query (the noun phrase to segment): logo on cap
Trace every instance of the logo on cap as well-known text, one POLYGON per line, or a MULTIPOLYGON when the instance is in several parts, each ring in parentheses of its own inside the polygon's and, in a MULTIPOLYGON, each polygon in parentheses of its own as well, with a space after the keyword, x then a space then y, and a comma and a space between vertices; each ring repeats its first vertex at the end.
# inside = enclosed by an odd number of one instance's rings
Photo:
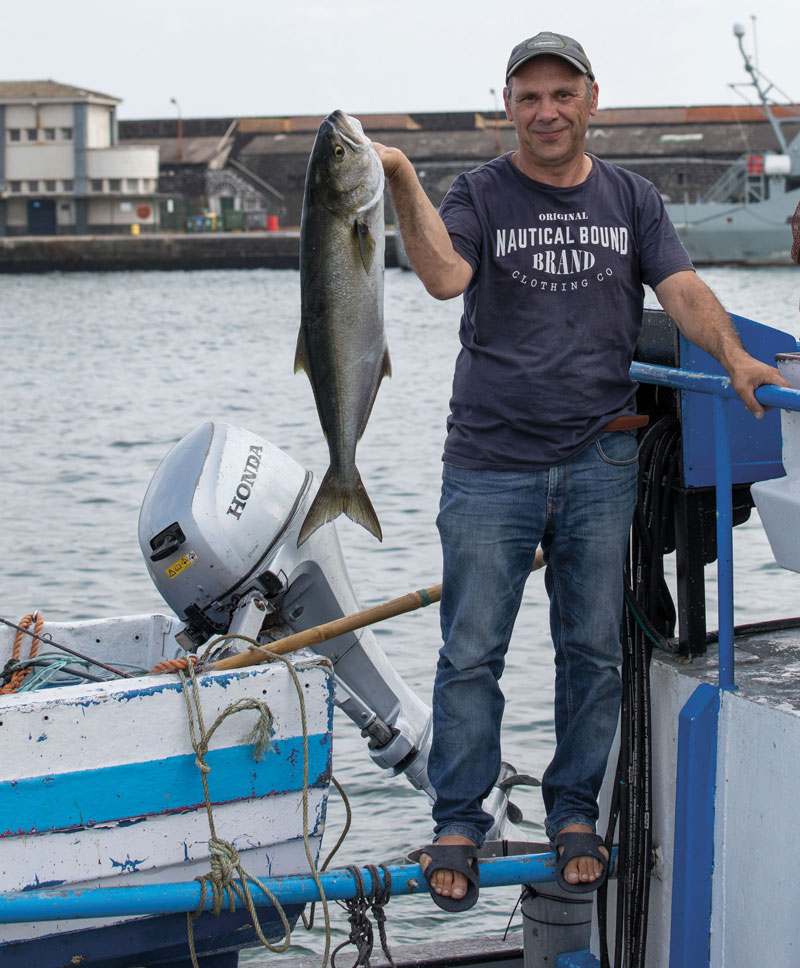
POLYGON ((526 48, 533 50, 541 48, 566 48, 566 43, 562 37, 551 33, 541 33, 526 44, 526 48))

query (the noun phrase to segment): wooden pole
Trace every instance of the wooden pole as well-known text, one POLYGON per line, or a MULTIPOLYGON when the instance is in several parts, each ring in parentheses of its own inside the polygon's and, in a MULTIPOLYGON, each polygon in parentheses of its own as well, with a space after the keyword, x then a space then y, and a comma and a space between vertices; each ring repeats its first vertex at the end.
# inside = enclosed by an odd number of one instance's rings
MULTIPOLYGON (((335 637, 376 623, 392 617, 424 607, 440 600, 441 596, 441 583, 371 607, 358 612, 283 638, 265 645, 264 649, 274 654, 285 654, 306 647, 312 647, 335 637)), ((208 671, 219 671, 228 669, 241 668, 266 662, 269 657, 256 650, 249 651, 222 659, 208 667, 208 671)))

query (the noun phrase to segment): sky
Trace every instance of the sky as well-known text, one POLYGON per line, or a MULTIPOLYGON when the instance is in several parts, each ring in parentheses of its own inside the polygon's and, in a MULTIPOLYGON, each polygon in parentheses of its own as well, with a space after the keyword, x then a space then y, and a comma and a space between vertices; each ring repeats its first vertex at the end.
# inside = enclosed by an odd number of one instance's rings
POLYGON ((736 21, 746 28, 745 48, 773 84, 800 102, 800 2, 793 0, 569 0, 548 4, 494 0, 138 0, 126 4, 115 0, 4 0, 0 13, 0 80, 50 79, 121 98, 120 119, 194 117, 325 115, 338 107, 351 114, 489 110, 501 103, 505 64, 514 45, 544 29, 565 33, 580 40, 592 61, 599 85, 601 107, 738 104, 744 100, 728 85, 748 80, 732 29, 736 21))

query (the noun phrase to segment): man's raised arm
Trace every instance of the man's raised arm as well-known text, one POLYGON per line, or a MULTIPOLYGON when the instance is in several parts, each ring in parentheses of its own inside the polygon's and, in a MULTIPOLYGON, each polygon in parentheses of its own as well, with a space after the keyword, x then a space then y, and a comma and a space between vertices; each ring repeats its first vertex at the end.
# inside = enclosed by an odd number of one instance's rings
POLYGON ((472 278, 473 269, 454 249, 445 225, 422 188, 413 166, 407 157, 397 149, 373 142, 373 146, 380 157, 391 193, 404 245, 411 264, 428 292, 437 299, 450 299, 463 293, 472 278))

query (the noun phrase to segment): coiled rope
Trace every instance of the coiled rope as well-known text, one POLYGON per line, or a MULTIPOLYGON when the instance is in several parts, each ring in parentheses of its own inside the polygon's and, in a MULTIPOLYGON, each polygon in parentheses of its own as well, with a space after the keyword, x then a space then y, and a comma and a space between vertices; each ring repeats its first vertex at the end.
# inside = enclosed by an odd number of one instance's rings
MULTIPOLYGON (((197 909, 187 914, 187 927, 190 955, 194 968, 199 968, 194 941, 194 921, 204 913, 209 887, 212 893, 214 915, 220 914, 226 897, 230 911, 235 910, 235 898, 239 900, 249 913, 256 934, 263 947, 275 953, 285 952, 291 942, 291 929, 284 911, 277 899, 260 880, 245 870, 233 845, 217 836, 207 779, 211 770, 205 759, 211 737, 220 724, 230 715, 249 710, 258 712, 258 720, 246 741, 255 745, 254 753, 257 760, 268 748, 273 719, 268 706, 262 701, 246 698, 231 704, 217 718, 208 731, 204 725, 195 670, 197 659, 192 655, 192 661, 185 662, 186 670, 178 668, 188 713, 190 736, 202 782, 211 837, 208 842, 211 867, 210 873, 195 878, 201 885, 201 896, 197 909), (284 937, 279 945, 273 946, 263 933, 249 887, 248 882, 256 885, 270 900, 275 907, 282 922, 284 937), (234 874, 238 875, 238 882, 234 880, 234 874)), ((226 640, 239 639, 267 654, 270 659, 283 662, 289 671, 297 693, 301 717, 303 738, 303 776, 302 799, 303 840, 310 871, 320 894, 325 924, 325 945, 322 968, 328 964, 331 936, 329 910, 322 883, 319 877, 310 844, 308 826, 308 735, 305 702, 302 687, 294 665, 282 656, 271 654, 252 639, 239 635, 227 635, 226 640)), ((209 643, 204 656, 222 640, 217 639, 209 643)), ((322 661, 331 664, 325 660, 313 660, 316 666, 322 661)))
MULTIPOLYGON (((29 655, 30 660, 36 658, 40 642, 40 636, 44 623, 42 616, 38 612, 25 615, 21 620, 14 639, 11 662, 15 664, 19 662, 23 637, 32 624, 34 625, 34 633, 29 655)), ((18 691, 31 670, 27 667, 13 672, 8 683, 0 687, 0 694, 10 694, 18 691)))
POLYGON ((348 910, 351 929, 348 938, 333 951, 331 958, 332 968, 336 968, 335 957, 345 947, 352 944, 356 949, 356 959, 351 968, 369 968, 374 942, 374 934, 372 924, 367 912, 371 909, 377 923, 382 950, 389 966, 394 967, 394 962, 388 944, 385 927, 386 916, 383 907, 390 900, 391 890, 391 875, 386 865, 379 865, 384 877, 383 882, 377 867, 373 865, 367 865, 371 880, 371 890, 368 896, 360 869, 354 865, 346 868, 351 874, 356 884, 356 894, 354 898, 339 903, 348 910))

